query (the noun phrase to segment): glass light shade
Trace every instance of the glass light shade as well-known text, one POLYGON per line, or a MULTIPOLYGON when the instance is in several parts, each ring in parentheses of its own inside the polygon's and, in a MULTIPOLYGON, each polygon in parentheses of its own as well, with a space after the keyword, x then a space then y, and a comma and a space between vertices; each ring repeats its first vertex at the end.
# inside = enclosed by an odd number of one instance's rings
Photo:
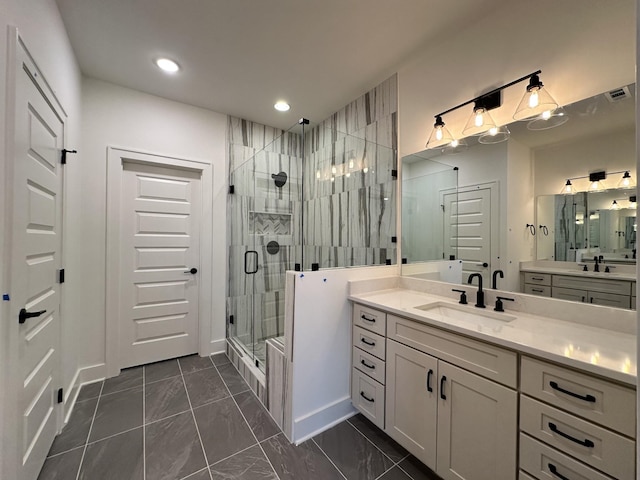
POLYGON ((631 176, 629 171, 625 171, 621 179, 618 184, 619 189, 620 188, 631 188, 635 186, 635 182, 633 178, 631 176))
POLYGON ((445 146, 442 150, 442 154, 456 154, 464 152, 468 149, 468 145, 464 139, 459 140, 455 139, 445 146))
POLYGON ((564 110, 563 107, 559 107, 554 110, 546 110, 541 114, 534 118, 529 120, 527 127, 528 130, 537 131, 551 129, 562 125, 568 121, 569 117, 564 110))
POLYGON ((592 181, 590 182, 588 190, 591 191, 601 191, 606 190, 606 186, 602 180, 598 180, 596 181, 592 181))
POLYGON ((508 140, 510 136, 510 132, 506 125, 499 127, 492 127, 486 132, 480 135, 477 141, 482 144, 495 144, 503 142, 508 140))
POLYGON ((475 107, 473 112, 466 124, 462 132, 464 136, 481 134, 493 128, 497 128, 497 125, 487 110, 482 107, 475 107))
POLYGON ((448 144, 454 140, 453 137, 440 116, 437 116, 435 124, 434 122, 434 127, 428 140, 425 146, 427 148, 435 148, 443 146, 448 144))
POLYGON ((562 189, 560 193, 563 194, 572 195, 576 193, 575 187, 573 186, 571 181, 568 179, 562 189))
POLYGON ((617 201, 615 200, 613 200, 611 206, 609 207, 611 211, 612 210, 619 210, 621 208, 617 201))
POLYGON ((519 103, 513 116, 514 120, 522 120, 529 119, 536 116, 544 114, 546 112, 551 112, 558 108, 558 104, 547 91, 537 75, 533 75, 530 79, 529 85, 527 86, 526 91, 522 99, 519 103))

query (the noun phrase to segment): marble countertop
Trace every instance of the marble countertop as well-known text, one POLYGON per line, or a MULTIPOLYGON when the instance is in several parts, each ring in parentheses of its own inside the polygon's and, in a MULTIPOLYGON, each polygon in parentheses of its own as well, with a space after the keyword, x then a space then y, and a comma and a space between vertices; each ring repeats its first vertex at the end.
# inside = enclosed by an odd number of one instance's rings
MULTIPOLYGON (((606 264, 599 267, 603 270, 599 272, 595 272, 591 270, 586 272, 578 269, 558 268, 543 266, 521 266, 520 271, 524 272, 552 274, 557 275, 563 275, 587 278, 605 279, 631 281, 636 281, 636 275, 632 273, 614 272, 605 273, 603 269, 607 266, 606 264)), ((591 264, 588 268, 593 268, 591 264)), ((614 266, 609 266, 613 268, 614 266)))
POLYGON ((351 294, 348 299, 361 304, 386 311, 390 313, 498 345, 527 354, 592 373, 635 387, 637 371, 636 350, 636 335, 544 317, 509 310, 508 302, 504 302, 506 313, 498 314, 492 308, 478 309, 471 304, 461 305, 448 298, 401 288, 395 288, 364 293, 351 294), (438 309, 424 311, 431 305, 450 306, 463 315, 448 316, 438 313, 438 309), (465 313, 487 315, 487 317, 467 319, 465 313))

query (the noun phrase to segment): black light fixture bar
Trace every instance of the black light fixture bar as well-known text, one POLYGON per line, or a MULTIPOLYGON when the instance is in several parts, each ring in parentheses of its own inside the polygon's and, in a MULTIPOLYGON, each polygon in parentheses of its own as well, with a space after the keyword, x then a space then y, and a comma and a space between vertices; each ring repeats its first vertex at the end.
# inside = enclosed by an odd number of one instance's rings
POLYGON ((467 105, 474 103, 484 106, 488 110, 499 107, 500 103, 492 107, 495 101, 495 96, 505 89, 516 84, 529 79, 533 76, 541 73, 541 69, 536 71, 488 92, 458 105, 433 116, 435 117, 442 116, 467 105), (485 105, 482 103, 485 98, 490 101, 486 102, 490 105, 485 105))

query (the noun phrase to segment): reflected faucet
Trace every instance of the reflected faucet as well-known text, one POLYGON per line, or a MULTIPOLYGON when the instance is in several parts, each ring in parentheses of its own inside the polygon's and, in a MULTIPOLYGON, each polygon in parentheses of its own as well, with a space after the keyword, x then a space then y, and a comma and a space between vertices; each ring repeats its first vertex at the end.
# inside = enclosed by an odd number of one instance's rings
POLYGON ((484 302, 483 281, 483 276, 479 273, 474 273, 469 275, 467 283, 471 284, 474 277, 478 277, 478 287, 475 307, 480 308, 486 308, 484 302))
POLYGON ((598 256, 594 256, 594 272, 599 272, 599 260, 598 256))
POLYGON ((499 275, 502 280, 504 277, 504 273, 503 271, 498 269, 493 272, 492 279, 492 289, 497 289, 497 276, 499 275))

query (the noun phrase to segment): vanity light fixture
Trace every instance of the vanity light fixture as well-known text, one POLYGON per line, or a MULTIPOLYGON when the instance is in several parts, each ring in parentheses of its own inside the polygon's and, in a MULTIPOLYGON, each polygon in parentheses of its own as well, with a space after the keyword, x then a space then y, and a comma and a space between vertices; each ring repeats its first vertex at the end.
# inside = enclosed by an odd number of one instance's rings
POLYGON ((556 108, 558 108, 558 104, 544 87, 538 75, 540 72, 532 74, 529 78, 529 83, 526 88, 526 91, 513 116, 514 120, 525 120, 540 115, 549 119, 556 108))
POLYGON ((591 191, 601 191, 606 189, 604 181, 607 175, 605 171, 598 171, 589 173, 589 180, 590 184, 588 190, 591 191))
POLYGON ((458 154, 463 152, 468 149, 468 145, 464 139, 458 140, 456 139, 451 142, 443 147, 442 153, 447 154, 458 154))
POLYGON ((625 171, 618 185, 619 188, 631 188, 635 186, 635 183, 632 178, 629 171, 625 171))
POLYGON ((608 208, 611 210, 619 210, 621 208, 617 201, 617 200, 614 199, 612 202, 611 206, 608 208))
POLYGON ((631 195, 629 198, 629 208, 632 209, 637 209, 637 196, 635 195, 631 195))
POLYGON ((571 181, 571 179, 567 179, 566 183, 563 187, 561 193, 562 194, 567 194, 571 195, 576 193, 576 190, 571 181))
POLYGON ((442 117, 453 111, 470 104, 474 104, 473 112, 462 131, 463 135, 482 135, 481 143, 498 143, 509 138, 509 130, 505 127, 498 127, 489 112, 502 105, 502 90, 529 79, 526 95, 518 106, 514 118, 518 120, 523 119, 531 119, 538 120, 543 123, 537 123, 530 129, 540 129, 549 128, 566 122, 564 112, 556 113, 558 105, 545 89, 539 77, 542 70, 538 70, 488 92, 435 115, 434 128, 426 144, 426 148, 436 148, 444 145, 443 152, 449 151, 458 147, 452 143, 455 139, 446 127, 442 117), (539 119, 534 119, 537 115, 541 115, 539 119))

